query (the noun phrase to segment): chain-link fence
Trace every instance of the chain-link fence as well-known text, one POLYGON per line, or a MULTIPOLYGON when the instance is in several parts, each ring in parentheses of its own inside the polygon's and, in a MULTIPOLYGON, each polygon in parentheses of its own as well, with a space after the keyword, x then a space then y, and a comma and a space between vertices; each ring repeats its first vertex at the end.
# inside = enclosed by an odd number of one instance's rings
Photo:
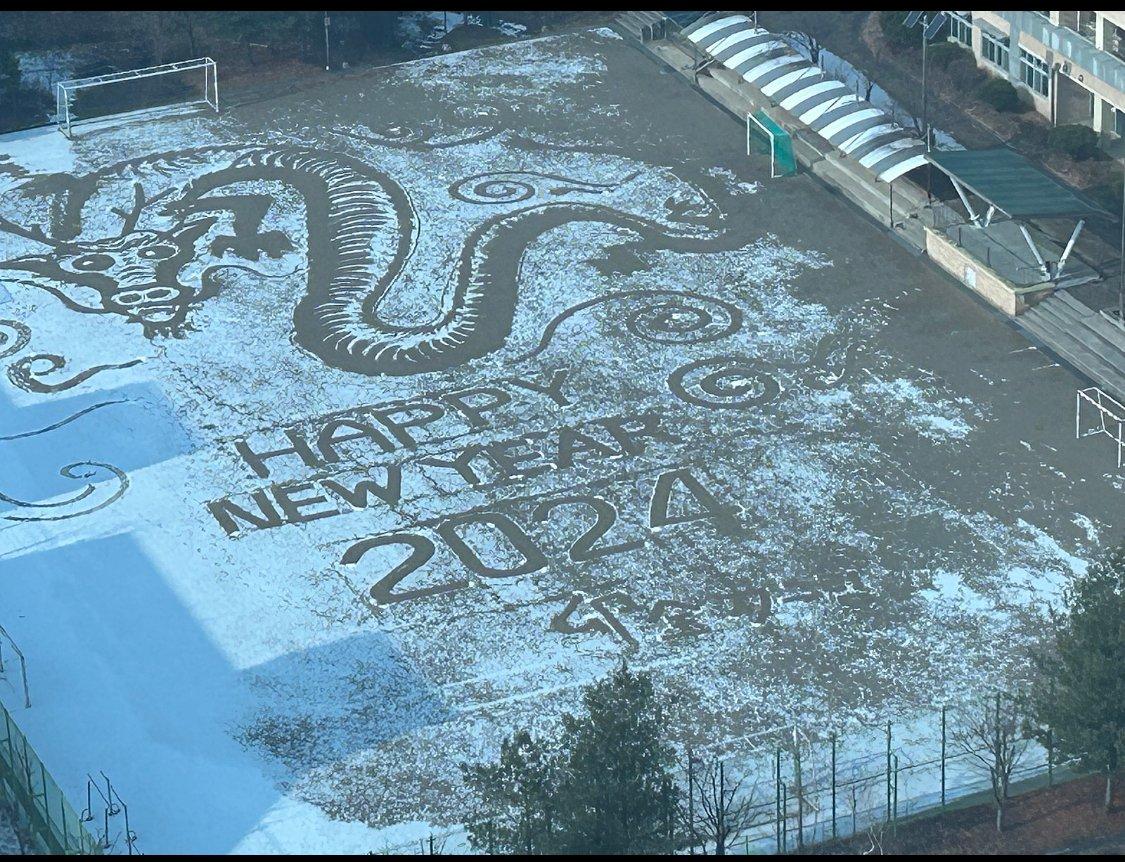
MULTIPOLYGON (((993 744, 973 745, 988 735, 987 719, 975 719, 985 732, 967 733, 973 714, 943 708, 899 728, 893 723, 843 736, 833 735, 814 741, 792 729, 771 754, 738 764, 745 776, 751 778, 753 806, 743 813, 743 828, 731 851, 749 853, 785 853, 829 841, 868 833, 876 845, 895 830, 902 819, 958 805, 992 801, 990 766, 995 769, 997 753, 993 744), (848 752, 865 751, 857 757, 848 752)), ((1009 760, 1001 769, 1008 774, 1008 796, 1015 796, 1077 774, 1071 764, 1059 762, 1053 751, 1020 731, 1004 732, 1004 744, 1011 748, 1000 756, 1009 760)))
POLYGON ((19 821, 16 826, 28 835, 32 850, 53 854, 102 854, 102 847, 90 834, 20 730, 5 707, 0 703, 0 797, 10 802, 19 821))

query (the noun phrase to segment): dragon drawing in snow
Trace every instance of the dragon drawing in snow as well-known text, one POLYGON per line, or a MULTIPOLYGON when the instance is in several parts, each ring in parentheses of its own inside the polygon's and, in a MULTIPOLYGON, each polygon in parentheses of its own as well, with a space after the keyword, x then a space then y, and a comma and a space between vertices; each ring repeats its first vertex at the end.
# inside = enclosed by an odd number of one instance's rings
POLYGON ((0 230, 32 243, 27 252, 0 262, 0 279, 44 288, 75 312, 118 315, 142 327, 146 337, 182 336, 192 329, 190 312, 222 289, 221 271, 238 260, 278 259, 294 250, 292 238, 283 231, 262 229, 270 208, 279 205, 276 195, 260 192, 263 182, 290 188, 303 202, 308 239, 306 289, 293 310, 294 342, 331 367, 366 375, 409 375, 448 369, 500 349, 509 337, 517 304, 521 263, 527 248, 550 230, 575 222, 596 222, 626 231, 650 248, 689 252, 730 247, 722 213, 703 191, 662 170, 640 171, 613 184, 586 182, 544 173, 498 172, 463 179, 448 188, 453 199, 479 205, 483 216, 464 240, 451 284, 437 312, 423 326, 387 320, 383 300, 409 267, 420 229, 419 217, 406 192, 391 176, 352 156, 293 146, 222 145, 148 156, 85 175, 55 174, 29 181, 20 192, 44 194, 50 209, 40 216, 51 228, 0 218, 0 230), (663 213, 651 213, 653 195, 628 194, 630 182, 670 185, 663 213), (114 186, 117 205, 108 205, 104 189, 114 186))

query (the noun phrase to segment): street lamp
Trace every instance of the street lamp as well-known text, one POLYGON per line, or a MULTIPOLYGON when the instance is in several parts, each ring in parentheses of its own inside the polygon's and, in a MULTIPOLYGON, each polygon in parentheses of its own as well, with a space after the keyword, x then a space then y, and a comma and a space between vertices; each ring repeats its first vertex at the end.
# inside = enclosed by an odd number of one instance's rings
POLYGON ((1117 324, 1125 330, 1125 163, 1123 163, 1122 209, 1121 228, 1121 250, 1118 294, 1117 324))
POLYGON ((928 42, 941 31, 948 19, 948 15, 944 12, 940 12, 931 19, 925 12, 913 11, 908 13, 904 23, 907 28, 911 29, 921 22, 922 26, 922 124, 927 153, 931 148, 930 132, 928 122, 927 52, 928 42))
POLYGON ((325 67, 326 71, 330 71, 329 38, 329 34, 330 20, 329 13, 325 10, 324 17, 325 49, 325 53, 326 63, 325 67))

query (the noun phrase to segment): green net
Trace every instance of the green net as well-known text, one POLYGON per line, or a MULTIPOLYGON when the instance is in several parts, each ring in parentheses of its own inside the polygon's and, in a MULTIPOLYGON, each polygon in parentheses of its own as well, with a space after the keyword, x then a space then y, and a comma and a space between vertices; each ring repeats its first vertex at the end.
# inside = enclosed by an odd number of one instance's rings
POLYGON ((759 153, 769 156, 773 152, 773 176, 787 176, 796 173, 796 161, 791 137, 787 131, 779 125, 761 109, 753 114, 754 121, 749 123, 750 152, 759 153))
POLYGON ((0 703, 0 796, 11 801, 21 817, 22 825, 30 836, 34 851, 53 854, 102 854, 102 847, 91 835, 4 706, 0 703))

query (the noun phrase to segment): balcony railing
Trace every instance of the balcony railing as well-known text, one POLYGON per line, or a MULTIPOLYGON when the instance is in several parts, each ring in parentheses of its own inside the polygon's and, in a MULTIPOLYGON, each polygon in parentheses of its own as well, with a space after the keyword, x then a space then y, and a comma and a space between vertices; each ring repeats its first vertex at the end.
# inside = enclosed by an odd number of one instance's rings
POLYGON ((1053 24, 1039 13, 1027 11, 998 11, 991 13, 1009 22, 1013 31, 1025 32, 1045 45, 1056 54, 1056 60, 1064 59, 1083 71, 1101 80, 1118 91, 1125 92, 1125 51, 1118 53, 1097 49, 1092 43, 1074 30, 1053 24))

